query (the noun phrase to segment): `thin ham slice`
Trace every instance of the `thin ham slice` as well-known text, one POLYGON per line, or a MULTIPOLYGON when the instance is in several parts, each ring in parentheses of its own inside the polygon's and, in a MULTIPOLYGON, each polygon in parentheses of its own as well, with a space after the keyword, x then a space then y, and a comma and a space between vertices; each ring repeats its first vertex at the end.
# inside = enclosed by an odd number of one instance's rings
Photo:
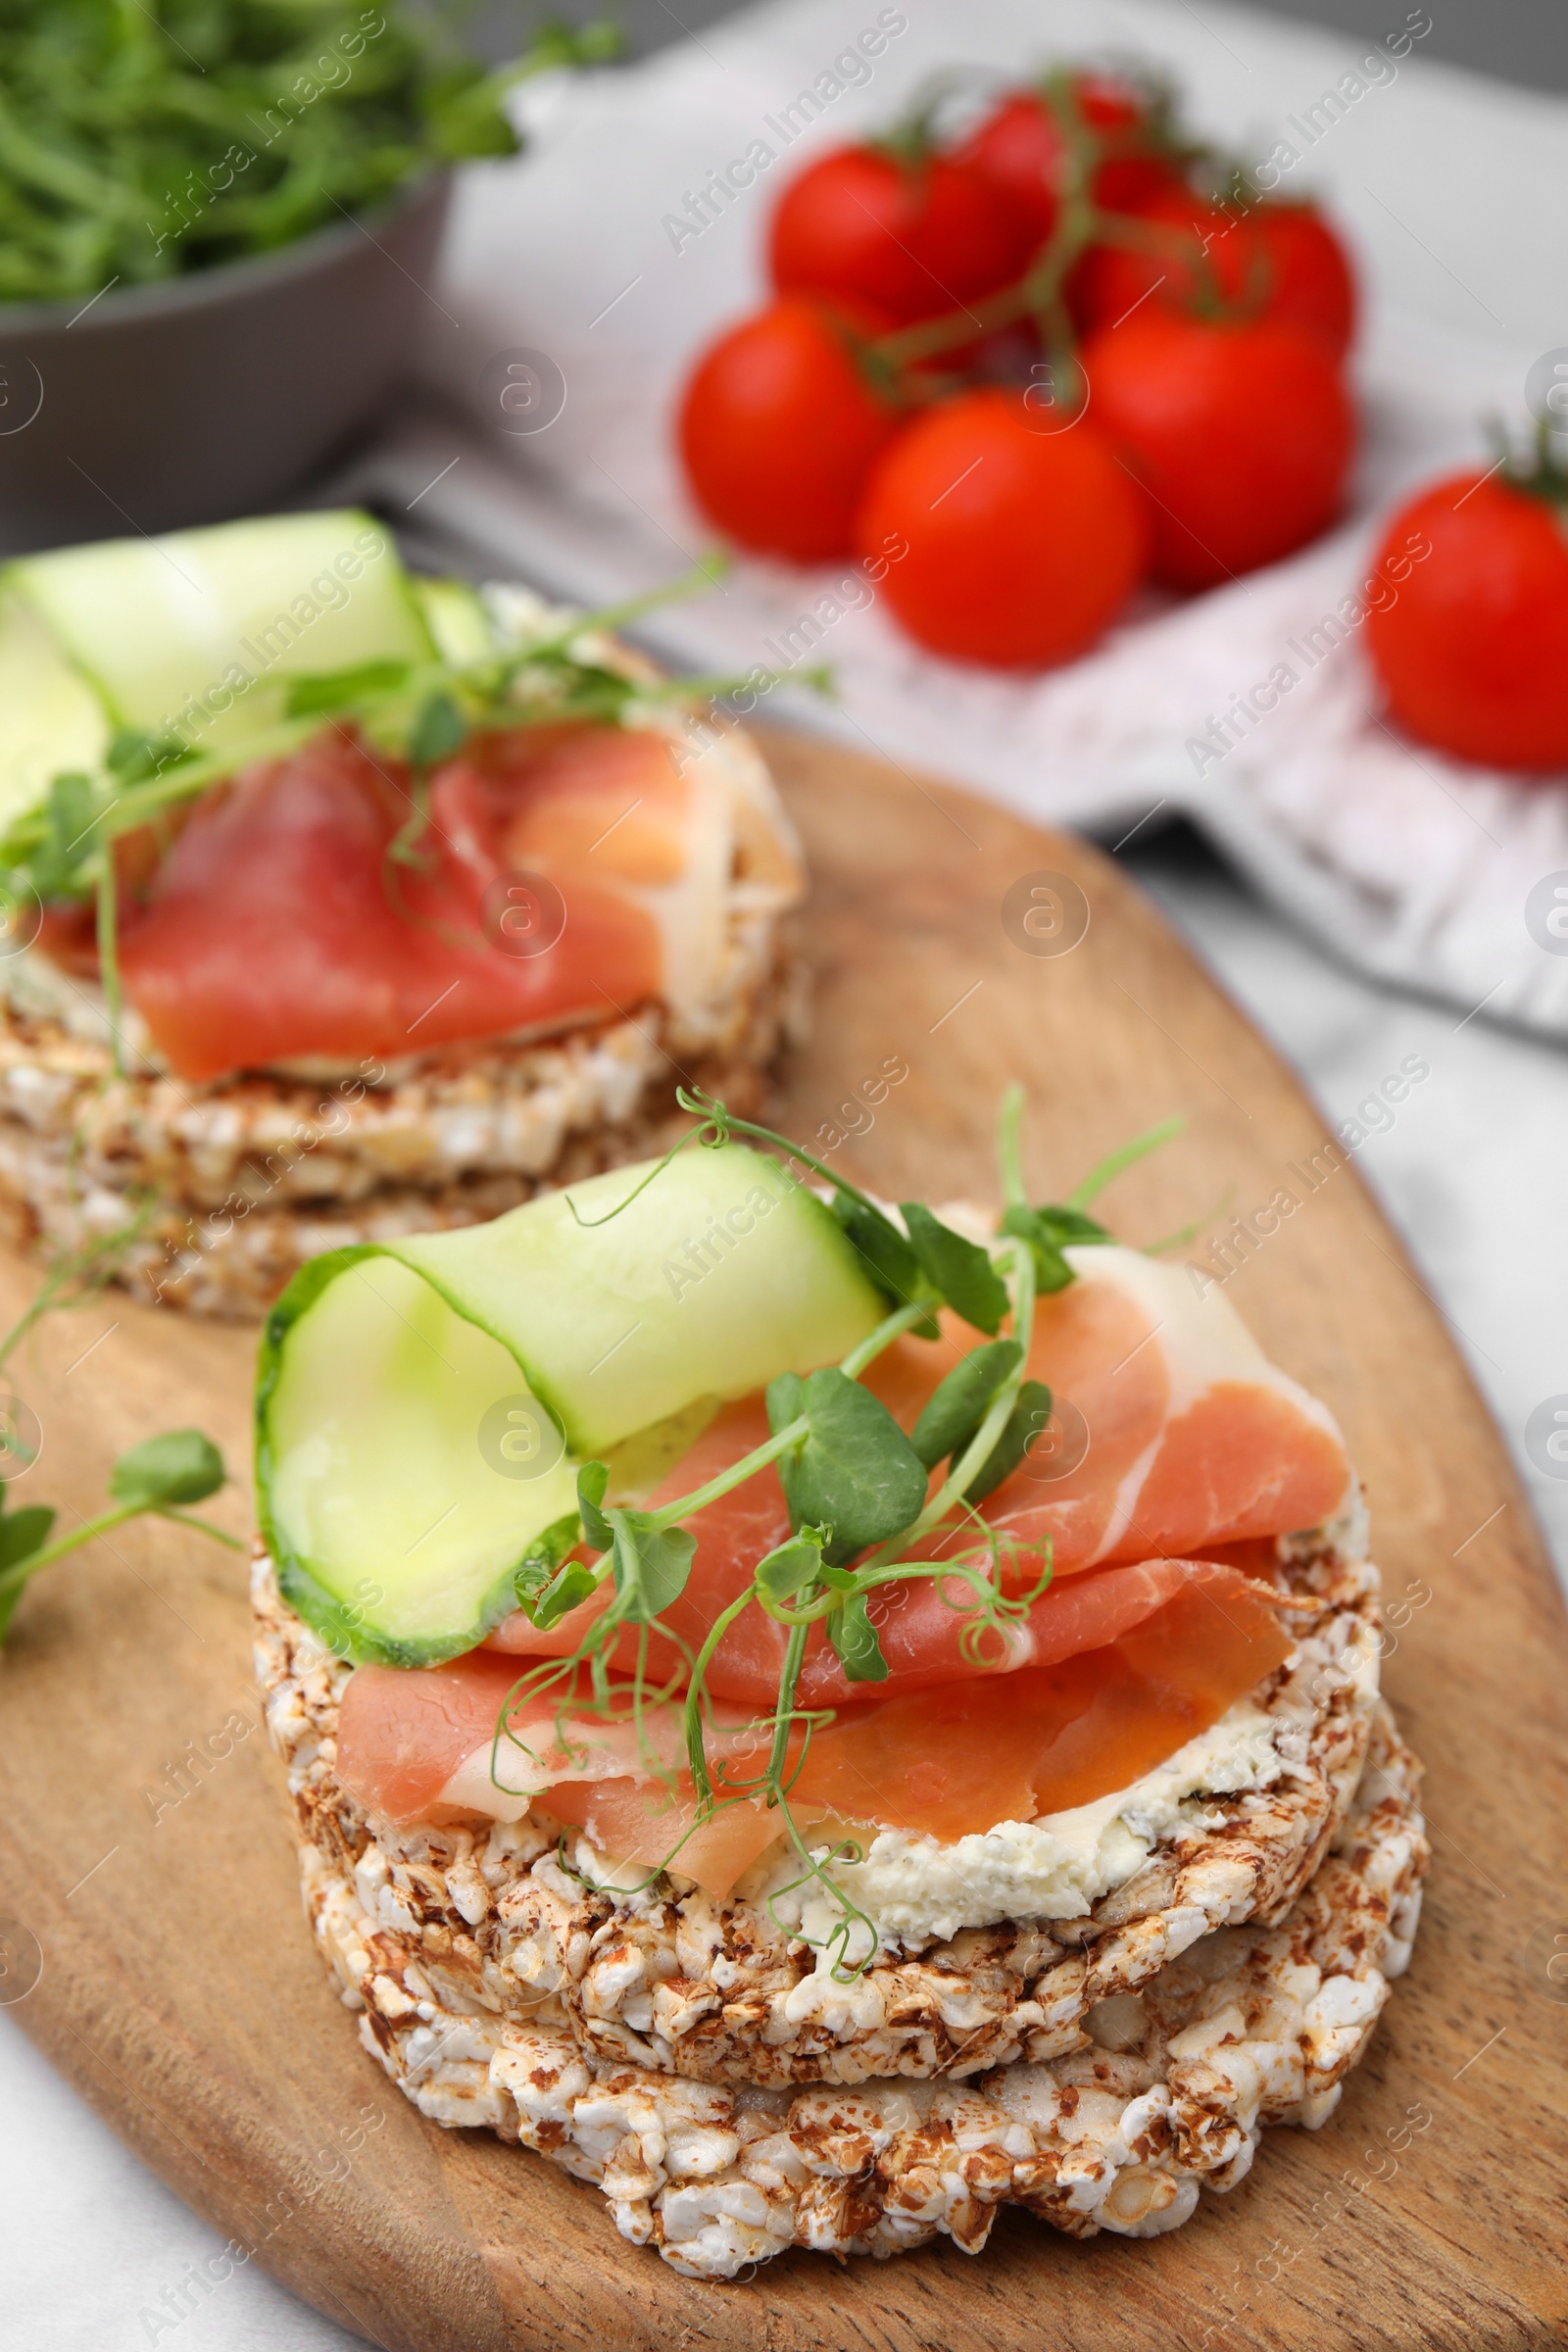
MULTIPOLYGON (((1049 1540, 1057 1577, 1108 1563, 1211 1550, 1218 1545, 1311 1528, 1331 1518, 1347 1499, 1351 1477, 1343 1440, 1329 1410, 1269 1360, 1212 1279, 1201 1290, 1187 1267, 1162 1264, 1127 1248, 1104 1246, 1070 1250, 1077 1280, 1038 1302, 1028 1369, 1051 1388, 1057 1412, 1077 1435, 1077 1465, 1054 1475, 1069 1454, 1032 1456, 983 1503, 984 1518, 1023 1547, 1013 1581, 1031 1577, 1030 1557, 1049 1540)), ((934 1386, 974 1341, 966 1327, 947 1317, 937 1344, 899 1341, 867 1378, 906 1427, 934 1386)))
MULTIPOLYGON (((1200 1301, 1184 1270, 1158 1266, 1132 1250, 1106 1247, 1074 1252, 1080 1280, 1040 1304, 1029 1368, 1083 1416, 1089 1450, 1067 1477, 1043 1477, 1029 1460, 982 1504, 983 1516, 1012 1543, 1003 1581, 1018 1592, 1037 1579, 1048 1543, 1054 1572, 1052 1588, 1008 1637, 984 1636, 978 1665, 963 1644, 966 1596, 956 1578, 893 1585, 871 1604, 891 1673, 888 1685, 850 1684, 819 1628, 812 1631, 800 1691, 805 1704, 834 1704, 1062 1658, 1107 1640, 1165 1596, 1178 1559, 1321 1523, 1343 1502, 1350 1476, 1341 1438, 1327 1411, 1267 1360, 1217 1290, 1200 1301), (1071 1598, 1070 1579, 1118 1564, 1138 1572, 1135 1586, 1071 1598)), ((684 1593, 663 1615, 669 1630, 694 1650, 723 1608, 745 1590, 757 1561, 789 1534, 788 1507, 771 1465, 689 1521, 699 1546, 684 1593)), ((776 1690, 788 1634, 755 1606, 724 1636, 708 1674, 714 1695, 766 1705, 776 1690)), ((906 1428, 974 1336, 950 1316, 938 1344, 902 1340, 873 1366, 868 1381, 906 1428)), ((767 1438, 764 1403, 759 1396, 723 1407, 653 1495, 657 1503, 695 1490, 767 1438)), ((519 1655, 570 1654, 609 1594, 541 1635, 518 1611, 489 1636, 492 1646, 519 1655)), ((913 1547, 923 1557, 975 1556, 950 1531, 913 1547)), ((680 1651, 657 1642, 650 1669, 662 1676, 680 1671, 680 1651)), ((616 1661, 629 1672, 632 1654, 623 1640, 616 1661)))
MULTIPOLYGON (((1129 1785, 1207 1727, 1282 1664, 1292 1644, 1264 1595, 1234 1568, 1186 1561, 1165 1597, 1109 1641, 1060 1659, 849 1706, 811 1736, 790 1798, 801 1826, 825 1817, 949 1838, 1088 1802, 1129 1785)), ((622 1716, 607 1723, 579 1705, 560 1733, 546 1701, 508 1714, 509 1730, 533 1752, 503 1741, 500 1774, 509 1790, 537 1783, 543 1808, 585 1827, 603 1852, 651 1868, 673 1854, 676 1866, 720 1897, 780 1832, 779 1816, 744 1792, 764 1759, 766 1737, 729 1718, 708 1736, 710 1769, 723 1769, 740 1798, 699 1826, 692 1784, 681 1769, 680 1710, 668 1702, 645 1711, 642 1738, 622 1716)), ((463 1767, 488 1749, 517 1668, 499 1654, 475 1652, 432 1670, 358 1669, 345 1690, 338 1736, 338 1776, 360 1802, 403 1822, 439 1808, 463 1767)), ((1142 1572, 1086 1580, 1087 1587, 1130 1587, 1142 1572)), ((464 1791, 473 1803, 480 1784, 466 1773, 464 1791)))
POLYGON ((811 1744, 794 1793, 802 1806, 816 1804, 837 1816, 948 1839, 1081 1805, 1129 1786, 1208 1727, 1283 1663, 1292 1643, 1264 1595, 1234 1571, 1204 1563, 1185 1563, 1190 1572, 1172 1596, 1110 1643, 996 1678, 973 1678, 844 1712, 811 1744))
MULTIPOLYGON (((723 1892, 779 1833, 779 1818, 759 1802, 730 1803, 701 1826, 686 1762, 680 1711, 668 1704, 646 1709, 641 1730, 620 1714, 610 1720, 576 1702, 562 1709, 559 1692, 508 1704, 524 1666, 479 1649, 430 1670, 361 1667, 348 1679, 339 1712, 337 1772, 344 1788, 368 1809, 402 1824, 475 1810, 514 1813, 524 1809, 508 1799, 541 1792, 555 1817, 583 1826, 601 1851, 625 1862, 654 1866, 678 1848, 680 1869, 723 1892), (648 1770, 650 1758, 662 1767, 667 1779, 648 1770), (504 1714, 507 1734, 493 1745, 504 1714)), ((743 1721, 707 1730, 710 1764, 741 1783, 765 1757, 768 1740, 743 1721)))
MULTIPOLYGON (((401 1824, 424 1818, 442 1802, 459 1769, 483 1750, 486 1766, 478 1785, 483 1794, 498 1724, 505 1726, 495 1759, 497 1795, 521 1798, 559 1784, 657 1777, 660 1771, 677 1774, 686 1760, 680 1710, 668 1704, 647 1708, 639 1723, 631 1720, 631 1686, 624 1687, 625 1710, 604 1715, 583 1686, 511 1697, 527 1667, 477 1649, 433 1668, 413 1670, 363 1665, 348 1680, 340 1708, 337 1772, 344 1788, 363 1804, 401 1824)), ((730 1709, 709 1741, 714 1755, 750 1763, 760 1750, 749 1717, 730 1709)))
MULTIPOLYGON (((1055 1663, 1113 1641, 1157 1611, 1188 1586, 1235 1573, 1212 1562, 1163 1557, 1054 1584, 1020 1617, 978 1631, 972 1590, 956 1577, 902 1581, 888 1586, 869 1605, 889 1673, 884 1682, 850 1682, 820 1626, 811 1629, 797 1691, 805 1707, 844 1707, 972 1679, 987 1679, 1055 1663)), ((776 1700, 788 1636, 785 1628, 753 1607, 720 1642, 707 1674, 707 1687, 715 1699, 766 1708, 776 1700)), ((570 1655, 608 1602, 608 1591, 541 1634, 517 1613, 488 1638, 492 1650, 517 1658, 570 1655)), ((726 1561, 719 1586, 708 1581, 715 1567, 700 1553, 686 1592, 662 1618, 695 1651, 717 1613, 746 1580, 726 1561)), ((682 1679, 685 1650, 655 1636, 647 1644, 645 1672, 652 1680, 682 1679)), ((636 1637, 623 1634, 612 1649, 612 1666, 628 1675, 635 1665, 636 1637)), ((1250 1583, 1236 1572, 1236 1590, 1250 1583)))
MULTIPOLYGON (((642 1870, 654 1870, 667 1862, 722 1900, 747 1869, 781 1835, 780 1815, 758 1799, 731 1800, 703 1820, 689 1779, 673 1791, 659 1782, 630 1778, 556 1785, 541 1801, 559 1818, 582 1827, 599 1852, 642 1870)), ((817 1808, 807 1808, 805 1822, 820 1818, 817 1808)))
MULTIPOLYGON (((421 867, 388 863, 386 852, 411 812, 408 770, 328 726, 289 760, 249 770, 199 802, 140 898, 123 908, 120 956, 125 992, 174 1071, 193 1080, 316 1056, 337 1060, 387 1059, 449 1043, 612 1018, 661 996, 668 978, 667 928, 660 909, 696 861, 705 864, 703 906, 715 922, 721 911, 708 865, 728 858, 728 834, 690 773, 678 773, 666 739, 648 732, 582 726, 522 728, 483 741, 433 776, 421 867), (537 913, 553 927, 558 908, 506 902, 509 876, 541 876, 564 905, 564 929, 541 954, 511 953, 537 913)), ((65 962, 92 965, 91 935, 56 918, 43 944, 65 962)))

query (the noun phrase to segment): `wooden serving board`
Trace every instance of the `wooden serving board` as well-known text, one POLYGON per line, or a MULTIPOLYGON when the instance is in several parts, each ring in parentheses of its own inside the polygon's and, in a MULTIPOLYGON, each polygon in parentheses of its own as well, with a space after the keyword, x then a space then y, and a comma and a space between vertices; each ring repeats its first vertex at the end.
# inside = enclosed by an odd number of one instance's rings
MULTIPOLYGON (((1351 1167, 1341 1167, 1255 1251, 1230 1292, 1271 1354, 1332 1403, 1366 1478, 1389 1596, 1408 1610, 1385 1681, 1428 1771, 1435 1864, 1417 1955, 1338 2112, 1321 2132, 1269 2132, 1249 2180, 1167 2238, 1078 2242, 1008 2213, 978 2260, 945 2242, 886 2265, 789 2254, 744 2285, 691 2283, 617 2238, 598 2192, 483 2133, 449 2133, 420 2119, 363 2054, 303 1926, 279 1769, 255 1723, 243 1571, 234 1557, 168 1526, 131 1526, 44 1580, 24 1601, 0 1675, 0 1912, 10 1912, 4 1990, 41 1973, 12 2013, 74 2082, 177 2192, 301 2294, 389 2352, 736 2347, 1051 2352, 1561 2344, 1568 2322, 1560 2167, 1568 2080, 1568 1894, 1561 1879, 1567 1642, 1558 1593, 1506 1454, 1435 1309, 1351 1167), (192 1741, 210 1757, 172 1802, 192 1741)), ((1029 1166, 1039 1197, 1057 1198, 1107 1148, 1173 1110, 1191 1122, 1177 1144, 1117 1181, 1105 1208, 1129 1241, 1158 1238, 1229 1193, 1240 1211, 1260 1209, 1324 1144, 1324 1123, 1291 1075, 1133 888, 1098 854, 941 787, 797 737, 769 743, 816 878, 805 935, 816 977, 815 1039, 791 1067, 783 1125, 892 1197, 991 1194, 993 1117, 1005 1081, 1027 1081, 1029 1166), (1040 875, 1067 876, 1088 934, 1062 954, 1057 883, 1031 897, 1040 875)), ((109 1297, 47 1326, 10 1373, 44 1432, 32 1487, 67 1509, 91 1510, 114 1453, 152 1430, 196 1421, 244 1463, 251 1338, 109 1297)), ((28 1295, 29 1273, 2 1264, 0 1312, 28 1295)))

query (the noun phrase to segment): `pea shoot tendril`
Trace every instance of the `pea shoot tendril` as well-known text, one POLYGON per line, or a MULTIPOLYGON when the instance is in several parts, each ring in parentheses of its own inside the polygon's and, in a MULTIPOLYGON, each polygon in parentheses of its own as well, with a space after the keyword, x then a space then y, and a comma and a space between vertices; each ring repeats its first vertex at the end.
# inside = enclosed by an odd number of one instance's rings
MULTIPOLYGON (((200 1430, 185 1429, 153 1436, 122 1453, 110 1471, 108 1507, 50 1542, 57 1516, 53 1507, 39 1502, 9 1510, 9 1479, 22 1474, 14 1469, 0 1480, 0 1647, 4 1644, 17 1606, 29 1581, 69 1554, 136 1516, 155 1515, 185 1525, 235 1550, 243 1548, 235 1536, 184 1507, 210 1498, 228 1482, 220 1450, 200 1430)), ((55 1254, 33 1298, 0 1339, 0 1370, 47 1314, 77 1305, 94 1297, 146 1226, 152 1205, 146 1202, 121 1227, 55 1254)), ((29 1467, 37 1452, 15 1423, 24 1417, 10 1398, 3 1425, 6 1451, 29 1467)))

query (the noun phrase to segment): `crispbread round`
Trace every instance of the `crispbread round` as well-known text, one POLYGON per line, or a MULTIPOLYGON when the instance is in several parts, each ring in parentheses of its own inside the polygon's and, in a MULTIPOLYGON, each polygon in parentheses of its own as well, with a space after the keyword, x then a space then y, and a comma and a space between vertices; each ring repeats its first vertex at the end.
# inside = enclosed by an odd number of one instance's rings
POLYGON ((1265 2124, 1322 2125, 1370 2040, 1390 1984, 1408 1962, 1428 1852, 1416 1797, 1419 1769, 1379 1701, 1358 1788, 1320 1867, 1280 1922, 1215 1929, 1133 1990, 1106 1993, 1087 2011, 1076 2049, 1042 2063, 1005 2064, 964 2081, 867 2080, 854 2089, 705 2085, 585 2054, 554 2002, 524 2021, 488 2006, 441 1997, 442 1971, 408 1906, 401 1926, 368 1915, 341 1853, 306 1838, 301 1848, 307 1910, 368 2049, 424 2114, 449 2127, 488 2126, 602 2187, 620 2232, 693 2278, 727 2278, 793 2246, 885 2258, 943 2234, 978 2254, 1003 2204, 1018 2204, 1070 2234, 1155 2235, 1190 2218, 1202 2188, 1223 2193, 1247 2174, 1265 2124))
MULTIPOLYGON (((690 1124, 678 1111, 661 1010, 541 1044, 450 1049, 349 1099, 331 1085, 251 1074, 200 1088, 150 1072, 111 1076, 107 1054, 0 1005, 0 1213, 16 1241, 61 1250, 123 1227, 150 1193, 157 1199, 115 1263, 115 1279, 152 1301, 229 1319, 261 1316, 304 1261, 333 1248, 485 1221, 545 1191, 600 1170, 657 1154, 690 1124)), ((720 1053, 681 1056, 681 1068, 745 1115, 762 1108, 768 1070, 787 1035, 800 973, 782 941, 778 961, 737 1000, 738 1037, 720 1053)))
POLYGON ((257 1566, 258 1661, 272 1736, 287 1763, 300 1837, 326 1868, 354 1880, 364 1908, 416 1953, 437 2000, 459 2011, 477 2006, 521 2030, 547 2016, 566 2030, 586 2058, 711 2082, 769 2085, 970 2076, 1020 2060, 1043 2064, 1083 2047, 1088 2011, 1140 1985, 1215 1928, 1281 1918, 1313 1874, 1342 1823, 1361 1768, 1376 1707, 1377 1572, 1359 1552, 1354 1520, 1332 1537, 1282 1540, 1279 1579, 1295 1603, 1297 1650, 1253 1698, 1273 1722, 1284 1773, 1270 1788, 1200 1797, 1138 1872, 1077 1919, 1007 1921, 911 1948, 884 1949, 848 1986, 816 1969, 817 1953, 777 1927, 763 1905, 716 1901, 677 1876, 619 1903, 561 1867, 556 1823, 399 1827, 368 1817, 335 1778, 337 1705, 347 1671, 282 1603, 265 1558, 257 1566))
MULTIPOLYGON (((690 1000, 616 1006, 617 1017, 440 1047, 316 1076, 246 1070, 207 1082, 178 1079, 163 1068, 134 1010, 123 1012, 125 1068, 111 1054, 107 1004, 93 983, 71 979, 33 950, 0 960, 0 1229, 20 1245, 71 1250, 137 1222, 111 1268, 114 1279, 154 1301, 219 1317, 260 1317, 306 1259, 333 1248, 487 1221, 550 1188, 661 1152, 686 1127, 675 1102, 676 1077, 712 1093, 742 1116, 760 1113, 778 1054, 804 1030, 808 978, 794 938, 793 911, 805 888, 799 846, 755 744, 734 726, 709 732, 703 751, 731 793, 733 834, 712 968, 690 1000)), ((596 639, 602 657, 641 679, 659 674, 629 650, 596 639)), ((679 737, 680 720, 666 710, 659 724, 679 737)))

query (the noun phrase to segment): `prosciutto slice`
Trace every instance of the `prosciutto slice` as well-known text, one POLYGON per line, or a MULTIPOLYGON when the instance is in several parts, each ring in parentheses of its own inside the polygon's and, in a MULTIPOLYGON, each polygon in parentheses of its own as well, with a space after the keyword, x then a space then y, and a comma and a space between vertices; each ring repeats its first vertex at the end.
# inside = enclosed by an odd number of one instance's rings
MULTIPOLYGON (((1232 1568, 1187 1561, 1169 1595, 1110 1641, 1063 1658, 849 1706, 811 1736, 790 1795, 801 1826, 825 1817, 949 1838, 1082 1804, 1129 1785, 1209 1726, 1284 1662, 1291 1642, 1260 1591, 1232 1568)), ((609 1722, 580 1707, 558 1725, 556 1705, 539 1699, 510 1711, 496 1765, 501 1788, 490 1794, 491 1739, 515 1680, 515 1664, 495 1653, 478 1652, 425 1671, 361 1667, 345 1689, 338 1738, 338 1777, 361 1803, 404 1822, 449 1807, 514 1814, 522 1808, 503 1794, 534 1787, 546 1810, 584 1827, 602 1852, 650 1869, 672 1855, 675 1866, 720 1896, 782 1831, 779 1813, 745 1792, 765 1760, 768 1735, 728 1715, 708 1735, 710 1766, 737 1796, 702 1825, 682 1757, 679 1709, 668 1702, 645 1710, 641 1732, 621 1713, 609 1722)), ((1087 1581, 1101 1588, 1137 1582, 1136 1573, 1087 1581)))
MULTIPOLYGON (((869 1604, 889 1672, 884 1683, 850 1682, 819 1625, 809 1637, 797 1693, 803 1707, 859 1705, 888 1695, 1055 1663, 1114 1641, 1196 1582, 1223 1595, 1248 1589, 1248 1580, 1231 1567, 1190 1559, 1160 1558, 1052 1585, 1022 1617, 980 1630, 971 1587, 956 1575, 901 1580, 886 1587, 869 1604)), ((689 1521, 699 1546, 685 1591, 662 1615, 675 1641, 648 1637, 645 1672, 651 1680, 683 1679, 686 1657, 700 1646, 718 1614, 749 1584, 756 1561, 789 1532, 787 1505, 771 1465, 689 1521)), ((788 1640, 787 1629, 754 1606, 724 1635, 707 1671, 707 1689, 719 1700, 767 1708, 775 1702, 788 1640)), ((665 1485, 679 1493, 751 1448, 767 1430, 760 1399, 751 1399, 719 1416, 665 1485)), ((609 1601, 608 1589, 546 1631, 535 1629, 519 1611, 489 1636, 489 1648, 521 1658, 570 1655, 609 1601)), ((611 1654, 621 1673, 633 1672, 638 1636, 622 1634, 611 1654)))
MULTIPOLYGON (((679 1709, 666 1704, 646 1709, 640 1727, 630 1714, 631 1686, 625 1688, 626 1711, 600 1712, 588 1692, 557 1690, 513 1698, 524 1666, 478 1649, 434 1668, 411 1670, 370 1665, 358 1668, 345 1687, 339 1720, 338 1776, 358 1800, 400 1824, 422 1819, 446 1800, 445 1792, 465 1762, 483 1756, 483 1771, 473 1783, 492 1812, 522 1814, 529 1799, 551 1786, 677 1772, 686 1758, 679 1709), (503 1722, 503 1732, 491 1770, 491 1746, 503 1722)), ((716 1754, 758 1752, 749 1717, 733 1710, 710 1740, 716 1754)))
MULTIPOLYGON (((1342 1440, 1328 1411, 1269 1362, 1217 1291, 1200 1300, 1185 1275, 1117 1247, 1074 1251, 1081 1279, 1040 1305, 1029 1368, 1052 1387, 1059 1424, 1087 1447, 1076 1467, 1057 1477, 1060 1453, 1029 1460, 982 1504, 983 1517, 1009 1541, 1004 1581, 1017 1592, 1037 1581, 1049 1544, 1054 1575, 1050 1591, 1009 1633, 972 1635, 972 1602, 957 1577, 891 1585, 871 1605, 890 1671, 889 1684, 849 1683, 819 1627, 812 1631, 801 1685, 803 1704, 838 1704, 1061 1659, 1109 1640, 1172 1594, 1185 1558, 1322 1523, 1345 1500, 1349 1475, 1342 1440), (1093 1578, 1093 1591, 1074 1596, 1073 1579, 1123 1566, 1134 1583, 1093 1578)), ((790 1532, 783 1490, 771 1465, 688 1522, 699 1543, 690 1580, 662 1622, 694 1651, 722 1609, 746 1588, 757 1561, 790 1532)), ((723 1698, 768 1704, 777 1689, 787 1631, 752 1607, 724 1637, 709 1670, 709 1689, 723 1698)), ((873 1367, 868 1380, 906 1428, 974 1336, 951 1318, 939 1344, 903 1340, 873 1367)), ((658 1503, 694 1490, 766 1439, 768 1425, 760 1396, 723 1407, 651 1498, 658 1503)), ((490 1635, 491 1645, 519 1655, 569 1654, 606 1601, 597 1597, 543 1635, 519 1611, 490 1635)), ((914 1549, 931 1559, 980 1555, 949 1530, 914 1549)), ((680 1650, 656 1644, 652 1671, 678 1673, 680 1650)))
MULTIPOLYGON (((1186 1267, 1163 1264, 1120 1246, 1070 1249, 1076 1281, 1038 1302, 1028 1370, 1054 1393, 1054 1429, 983 1505, 984 1518, 1022 1547, 1014 1579, 1031 1575, 1030 1559, 1049 1539, 1057 1577, 1110 1563, 1211 1550, 1214 1546, 1314 1527, 1331 1518, 1347 1500, 1351 1477, 1343 1440, 1330 1411, 1268 1359, 1215 1283, 1201 1291, 1186 1267)), ((948 1317, 939 1344, 902 1340, 871 1372, 870 1383, 907 1426, 937 1381, 974 1341, 966 1328, 948 1317)))
MULTIPOLYGON (((327 726, 289 760, 254 768, 203 797, 122 917, 120 956, 125 993, 174 1072, 192 1080, 311 1059, 390 1059, 448 1044, 614 1018, 652 1001, 700 998, 722 962, 731 860, 739 832, 758 832, 760 805, 741 808, 712 756, 677 765, 668 738, 655 732, 574 725, 516 729, 483 739, 435 773, 414 864, 387 856, 413 811, 408 771, 346 732, 327 726)), ((42 944, 64 963, 95 969, 90 908, 79 923, 53 910, 42 944)))

